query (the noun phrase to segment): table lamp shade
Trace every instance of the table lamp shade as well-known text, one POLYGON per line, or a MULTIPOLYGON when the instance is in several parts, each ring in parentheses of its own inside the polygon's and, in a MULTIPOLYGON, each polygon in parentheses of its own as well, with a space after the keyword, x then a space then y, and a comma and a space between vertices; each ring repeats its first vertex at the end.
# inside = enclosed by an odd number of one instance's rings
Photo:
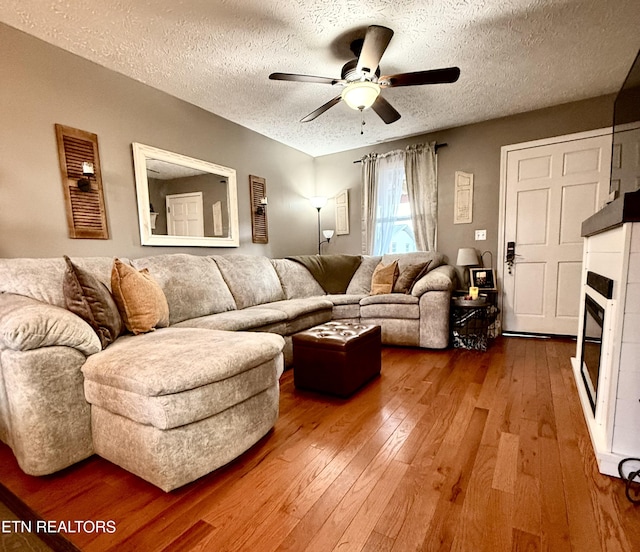
POLYGON ((456 264, 459 266, 474 266, 478 265, 478 256, 476 250, 473 248, 459 248, 457 258, 456 264))

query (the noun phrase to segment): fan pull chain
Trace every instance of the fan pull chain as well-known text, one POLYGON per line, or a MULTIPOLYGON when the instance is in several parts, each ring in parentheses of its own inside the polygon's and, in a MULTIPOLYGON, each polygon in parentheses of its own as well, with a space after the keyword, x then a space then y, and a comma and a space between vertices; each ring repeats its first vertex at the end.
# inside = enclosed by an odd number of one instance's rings
POLYGON ((362 109, 360 109, 361 115, 361 130, 360 134, 363 135, 364 127, 365 123, 364 116, 364 110, 362 109))

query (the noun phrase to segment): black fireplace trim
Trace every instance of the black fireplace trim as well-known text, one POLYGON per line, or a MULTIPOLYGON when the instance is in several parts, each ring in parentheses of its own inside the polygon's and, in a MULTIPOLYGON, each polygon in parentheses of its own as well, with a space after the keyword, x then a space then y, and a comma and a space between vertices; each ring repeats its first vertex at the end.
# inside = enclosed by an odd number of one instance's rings
POLYGON ((614 282, 613 280, 599 274, 589 271, 587 273, 587 285, 595 290, 607 299, 612 299, 613 295, 613 286, 614 282))
MULTIPOLYGON (((587 375, 589 370, 585 360, 585 348, 587 343, 602 343, 602 332, 599 337, 595 342, 583 335, 581 349, 580 361, 582 365, 580 371, 581 376, 585 386, 585 390, 594 415, 596 410, 596 398, 598 390, 598 381, 599 377, 596 377, 596 381, 587 382, 587 378, 592 379, 587 375), (594 392, 592 396, 591 388, 594 392)), ((604 328, 604 323, 605 309, 586 293, 585 298, 584 323, 583 327, 586 333, 587 321, 589 314, 600 328, 600 333, 604 328)), ((598 369, 598 376, 602 360, 602 351, 600 347, 598 354, 597 363, 598 369)))

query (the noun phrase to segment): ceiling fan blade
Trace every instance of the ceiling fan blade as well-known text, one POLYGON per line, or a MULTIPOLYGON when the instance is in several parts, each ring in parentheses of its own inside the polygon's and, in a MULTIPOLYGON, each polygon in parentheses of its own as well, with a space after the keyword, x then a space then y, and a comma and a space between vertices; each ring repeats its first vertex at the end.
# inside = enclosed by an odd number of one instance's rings
POLYGON ((404 73, 388 76, 383 76, 378 79, 381 86, 388 87, 406 86, 432 84, 447 83, 452 83, 457 81, 460 75, 460 69, 457 67, 449 67, 449 68, 421 71, 408 73, 404 73))
POLYGON ((356 68, 357 73, 367 72, 372 76, 376 73, 380 60, 386 49, 394 33, 391 29, 381 26, 373 25, 368 27, 364 40, 356 68))
POLYGON ((269 75, 269 79, 272 80, 291 81, 298 82, 305 82, 312 83, 329 84, 333 85, 342 81, 339 79, 334 79, 326 77, 315 76, 284 73, 273 73, 269 75))
POLYGON ((306 116, 300 122, 310 122, 323 113, 341 101, 341 95, 337 96, 328 102, 306 116))
POLYGON ((380 95, 378 96, 374 103, 373 102, 372 108, 381 119, 387 124, 393 123, 398 120, 401 116, 399 112, 386 100, 380 95))

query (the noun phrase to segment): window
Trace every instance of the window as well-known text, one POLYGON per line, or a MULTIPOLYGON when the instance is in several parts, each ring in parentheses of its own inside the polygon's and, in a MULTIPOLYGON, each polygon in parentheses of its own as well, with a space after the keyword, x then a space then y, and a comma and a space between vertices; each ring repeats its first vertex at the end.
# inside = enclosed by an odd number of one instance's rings
POLYGON ((362 250, 364 254, 377 255, 392 253, 420 251, 432 251, 436 249, 437 209, 437 164, 435 150, 435 143, 410 145, 404 150, 398 150, 384 154, 370 153, 362 158, 363 167, 362 174, 362 250))
POLYGON ((401 252, 409 252, 417 250, 411 219, 411 212, 405 177, 404 161, 402 155, 392 155, 381 157, 378 168, 378 187, 376 197, 376 224, 374 232, 373 249, 373 255, 401 252))

